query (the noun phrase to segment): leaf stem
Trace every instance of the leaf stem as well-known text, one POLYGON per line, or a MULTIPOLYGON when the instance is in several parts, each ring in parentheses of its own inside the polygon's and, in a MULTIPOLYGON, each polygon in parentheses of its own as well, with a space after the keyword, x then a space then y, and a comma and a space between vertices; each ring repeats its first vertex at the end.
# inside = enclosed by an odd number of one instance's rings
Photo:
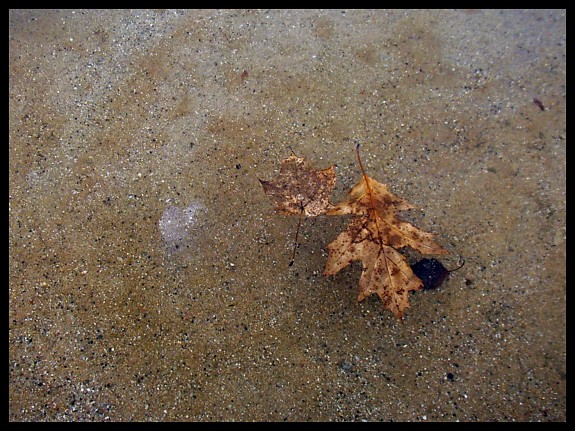
POLYGON ((304 205, 300 202, 301 210, 300 208, 300 213, 298 219, 298 223, 296 231, 292 256, 290 261, 288 265, 290 267, 294 264, 296 251, 297 247, 298 236, 303 216, 304 209, 304 205))
POLYGON ((370 185, 369 178, 366 173, 361 160, 359 149, 360 145, 359 142, 356 146, 356 151, 359 164, 364 180, 366 184, 367 193, 369 197, 369 216, 373 218, 376 224, 380 244, 383 244, 383 240, 380 233, 376 210, 375 206, 374 201, 373 193, 370 185))
POLYGON ((360 151, 359 153, 360 143, 356 144, 356 151, 359 164, 361 170, 364 177, 365 179, 366 175, 360 156, 360 151))

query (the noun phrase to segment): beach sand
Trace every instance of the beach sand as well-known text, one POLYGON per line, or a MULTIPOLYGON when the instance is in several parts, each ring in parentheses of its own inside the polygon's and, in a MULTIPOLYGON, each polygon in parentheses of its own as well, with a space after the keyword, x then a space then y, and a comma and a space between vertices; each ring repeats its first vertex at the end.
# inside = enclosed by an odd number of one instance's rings
MULTIPOLYGON (((566 10, 441 10, 437 11, 365 10, 10 10, 9 21, 9 420, 16 421, 566 421, 566 10), (354 147, 359 143, 366 173, 417 207, 399 215, 435 237, 452 254, 437 257, 449 269, 464 258, 466 264, 437 289, 413 293, 402 323, 375 296, 356 302, 361 265, 357 262, 331 277, 323 276, 328 244, 346 227, 346 217, 316 217, 302 220, 294 265, 289 266, 298 218, 277 214, 258 181, 277 176, 281 160, 295 153, 322 169, 335 163, 334 203, 361 178, 354 147)), ((405 250, 411 263, 425 256, 405 250)))

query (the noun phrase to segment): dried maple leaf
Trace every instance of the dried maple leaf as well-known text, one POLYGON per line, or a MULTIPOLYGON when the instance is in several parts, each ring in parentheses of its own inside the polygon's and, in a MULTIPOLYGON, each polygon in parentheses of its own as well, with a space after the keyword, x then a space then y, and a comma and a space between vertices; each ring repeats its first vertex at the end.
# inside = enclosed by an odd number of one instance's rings
POLYGON ((362 165, 358 149, 358 159, 362 173, 362 179, 349 191, 346 199, 329 210, 326 214, 333 215, 355 214, 349 223, 346 230, 327 246, 329 253, 324 275, 333 275, 355 260, 362 260, 363 269, 359 285, 360 291, 358 302, 374 293, 378 294, 386 307, 393 312, 396 317, 401 319, 405 310, 409 305, 409 291, 422 289, 423 283, 413 272, 405 257, 395 249, 409 246, 425 254, 448 254, 447 251, 433 241, 433 234, 422 231, 411 224, 395 217, 398 211, 413 208, 408 202, 392 194, 387 187, 366 175, 362 165))
POLYGON ((404 310, 408 305, 408 295, 410 290, 417 290, 421 288, 421 282, 413 273, 404 256, 392 247, 381 243, 379 239, 377 222, 367 216, 353 218, 344 232, 328 245, 329 255, 324 275, 333 275, 346 266, 354 260, 361 260, 363 264, 363 269, 359 284, 360 291, 358 301, 365 299, 369 295, 376 293, 382 299, 384 306, 393 312, 397 317, 401 318, 404 310))
POLYGON ((299 215, 295 238, 293 251, 289 266, 293 265, 296 251, 299 231, 303 215, 310 216, 317 216, 325 213, 333 207, 329 201, 329 196, 335 185, 335 174, 333 164, 330 168, 319 170, 314 168, 303 158, 292 155, 281 162, 280 172, 276 179, 269 181, 260 180, 266 194, 274 199, 278 211, 285 214, 299 215))
POLYGON ((293 155, 281 162, 280 173, 273 181, 260 180, 266 194, 275 200, 277 211, 286 214, 316 216, 327 213, 325 212, 333 207, 329 202, 329 196, 335 185, 335 174, 333 165, 329 168, 321 170, 313 168, 304 158, 293 155))
POLYGON ((413 208, 415 207, 408 202, 392 194, 384 184, 380 183, 364 174, 361 180, 349 191, 345 200, 336 205, 326 213, 330 215, 343 215, 348 214, 367 215, 376 222, 377 237, 381 236, 381 243, 398 248, 408 246, 425 254, 445 254, 449 253, 433 241, 434 235, 423 231, 409 223, 397 218, 396 212, 413 208))

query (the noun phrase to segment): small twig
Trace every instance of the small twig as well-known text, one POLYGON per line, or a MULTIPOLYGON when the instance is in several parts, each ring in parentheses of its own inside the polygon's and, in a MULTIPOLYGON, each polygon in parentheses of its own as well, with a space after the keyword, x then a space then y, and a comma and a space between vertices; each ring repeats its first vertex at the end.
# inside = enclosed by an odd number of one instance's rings
POLYGON ((300 202, 300 213, 298 219, 298 224, 297 226, 295 238, 292 256, 288 266, 290 266, 290 267, 294 264, 296 251, 298 243, 297 244, 299 232, 303 216, 304 209, 304 205, 300 202))

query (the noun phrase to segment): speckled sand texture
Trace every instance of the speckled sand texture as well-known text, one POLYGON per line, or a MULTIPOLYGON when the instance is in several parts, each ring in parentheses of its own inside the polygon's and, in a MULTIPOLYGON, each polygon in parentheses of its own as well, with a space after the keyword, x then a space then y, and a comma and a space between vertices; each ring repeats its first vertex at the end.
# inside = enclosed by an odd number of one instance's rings
MULTIPOLYGON (((560 421, 566 420, 566 229, 566 11, 528 10, 502 11, 363 11, 345 10, 172 11, 11 10, 9 14, 9 416, 13 421, 560 421), (258 180, 277 176, 281 160, 295 153, 322 169, 336 164, 335 202, 360 178, 354 144, 362 143, 363 161, 368 174, 417 207, 400 215, 435 237, 452 255, 439 258, 449 269, 465 258, 465 265, 436 290, 414 293, 402 324, 373 296, 357 304, 359 262, 330 277, 323 277, 327 246, 347 224, 344 216, 303 219, 295 263, 288 267, 298 218, 276 215, 258 180)), ((411 264, 423 257, 406 249, 411 264)))

